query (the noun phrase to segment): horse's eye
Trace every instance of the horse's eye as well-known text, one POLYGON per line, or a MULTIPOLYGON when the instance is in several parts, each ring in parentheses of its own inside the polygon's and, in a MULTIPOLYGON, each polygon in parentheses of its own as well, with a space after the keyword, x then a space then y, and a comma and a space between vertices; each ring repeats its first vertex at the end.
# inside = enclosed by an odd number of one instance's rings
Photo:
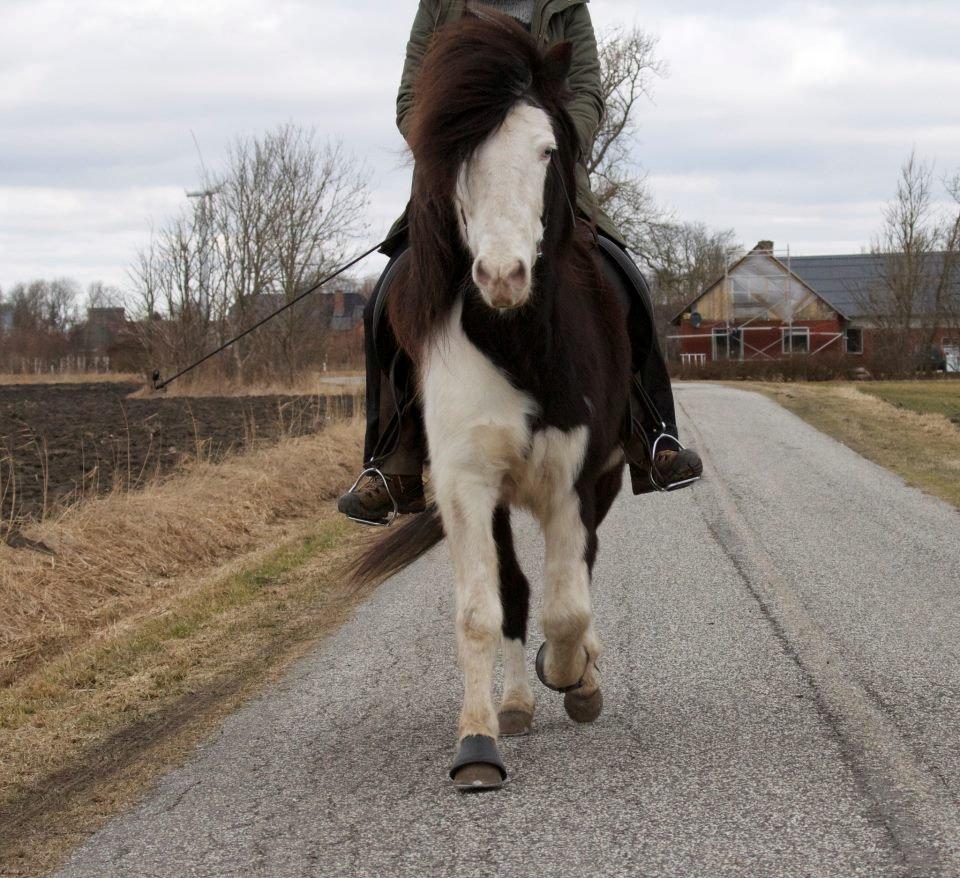
POLYGON ((545 159, 549 160, 554 155, 556 151, 556 147, 548 147, 544 149, 542 156, 545 159))

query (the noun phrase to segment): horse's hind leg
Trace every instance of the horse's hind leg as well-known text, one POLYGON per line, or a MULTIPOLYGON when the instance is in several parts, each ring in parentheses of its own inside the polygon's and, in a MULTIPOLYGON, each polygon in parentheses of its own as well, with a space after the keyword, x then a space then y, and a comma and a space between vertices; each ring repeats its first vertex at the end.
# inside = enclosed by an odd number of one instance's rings
POLYGON ((456 583, 456 628, 459 657, 464 679, 464 694, 459 726, 460 746, 450 774, 455 784, 462 789, 486 789, 499 787, 506 775, 496 747, 498 722, 492 699, 492 675, 503 622, 503 614, 498 588, 498 555, 493 533, 493 519, 497 493, 487 486, 477 483, 467 486, 462 480, 454 493, 449 494, 437 486, 437 498, 453 560, 456 583))
POLYGON ((590 594, 590 554, 595 545, 595 497, 592 491, 572 492, 557 501, 543 522, 546 551, 543 627, 546 642, 538 659, 538 671, 546 684, 567 693, 565 704, 572 718, 582 722, 596 719, 602 704, 599 688, 599 676, 595 666, 602 647, 594 631, 590 594), (571 712, 571 700, 577 700, 590 708, 585 711, 571 712))
POLYGON ((529 682, 526 665, 525 647, 529 609, 529 584, 519 565, 515 551, 508 507, 498 507, 494 514, 493 531, 498 553, 500 598, 503 610, 502 647, 504 666, 503 694, 498 718, 500 736, 525 735, 531 729, 534 707, 534 698, 529 682))

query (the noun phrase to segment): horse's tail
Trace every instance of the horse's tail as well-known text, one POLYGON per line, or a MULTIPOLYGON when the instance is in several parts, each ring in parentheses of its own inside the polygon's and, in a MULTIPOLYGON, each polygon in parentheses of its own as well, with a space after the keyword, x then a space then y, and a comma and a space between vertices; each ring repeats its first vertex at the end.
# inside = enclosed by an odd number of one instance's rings
POLYGON ((378 583, 407 567, 445 538, 444 530, 439 512, 435 504, 430 504, 425 511, 412 517, 395 529, 390 529, 384 536, 362 551, 358 558, 349 566, 348 571, 351 581, 359 587, 378 583))

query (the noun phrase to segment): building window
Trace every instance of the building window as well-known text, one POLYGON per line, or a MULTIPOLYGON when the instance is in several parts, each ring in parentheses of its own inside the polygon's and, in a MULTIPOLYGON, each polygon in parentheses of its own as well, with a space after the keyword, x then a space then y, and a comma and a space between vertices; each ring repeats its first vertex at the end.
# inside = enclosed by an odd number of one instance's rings
POLYGON ((729 350, 729 337, 726 328, 718 327, 712 328, 712 359, 715 361, 728 358, 729 350))
POLYGON ((742 332, 736 328, 731 330, 724 327, 714 327, 712 331, 712 352, 714 361, 722 359, 740 359, 742 354, 742 332))
POLYGON ((782 342, 782 352, 785 354, 802 354, 810 352, 810 331, 808 327, 783 327, 781 330, 782 342))
POLYGON ((844 349, 847 354, 855 354, 859 355, 863 353, 863 340, 862 329, 849 327, 844 331, 844 349))
POLYGON ((729 355, 731 359, 742 359, 743 346, 742 331, 738 329, 732 329, 729 334, 729 341, 728 343, 729 355))
POLYGON ((685 365, 696 365, 698 366, 706 364, 706 353, 681 353, 681 362, 685 365))

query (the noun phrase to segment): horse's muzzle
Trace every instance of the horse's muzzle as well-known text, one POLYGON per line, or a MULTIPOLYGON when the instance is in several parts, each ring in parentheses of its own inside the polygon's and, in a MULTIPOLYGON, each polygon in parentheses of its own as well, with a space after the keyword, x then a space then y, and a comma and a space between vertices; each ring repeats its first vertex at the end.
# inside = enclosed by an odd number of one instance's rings
POLYGON ((499 310, 507 310, 519 307, 525 303, 530 291, 530 274, 523 260, 515 259, 499 264, 479 257, 475 260, 473 268, 473 279, 490 307, 499 310))

